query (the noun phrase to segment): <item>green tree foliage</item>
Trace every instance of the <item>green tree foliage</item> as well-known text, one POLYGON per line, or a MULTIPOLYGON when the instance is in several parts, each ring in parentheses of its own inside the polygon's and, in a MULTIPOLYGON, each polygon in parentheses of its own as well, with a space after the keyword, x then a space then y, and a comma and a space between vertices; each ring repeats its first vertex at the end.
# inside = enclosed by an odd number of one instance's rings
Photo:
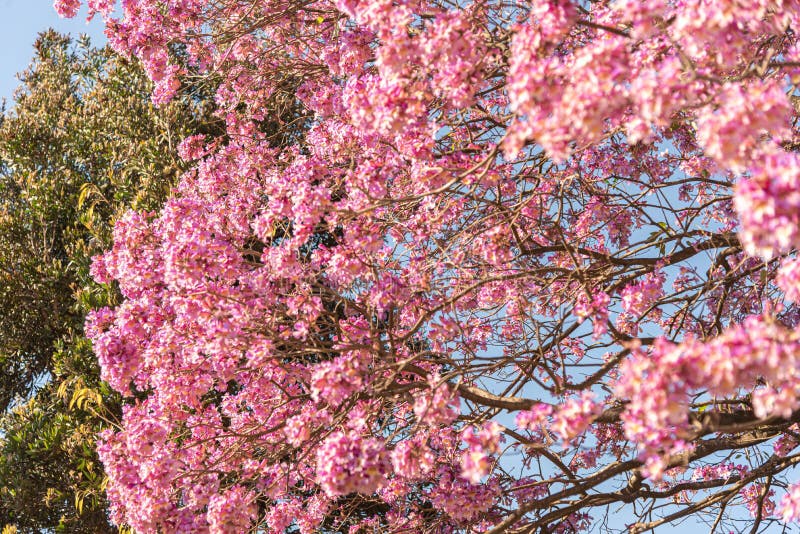
POLYGON ((155 209, 163 202, 184 165, 175 152, 178 142, 190 134, 221 132, 219 121, 212 118, 211 90, 203 86, 192 86, 172 104, 156 109, 149 100, 151 88, 139 65, 106 49, 93 48, 86 37, 74 40, 51 31, 39 35, 30 68, 22 74, 13 109, 3 113, 0 129, 0 414, 0 527, 13 525, 20 532, 116 532, 108 522, 103 492, 104 475, 93 448, 96 434, 113 423, 120 412, 120 402, 101 381, 90 343, 82 336, 83 320, 88 309, 117 302, 117 289, 93 283, 89 274, 90 258, 110 245, 114 219, 128 208, 155 209))

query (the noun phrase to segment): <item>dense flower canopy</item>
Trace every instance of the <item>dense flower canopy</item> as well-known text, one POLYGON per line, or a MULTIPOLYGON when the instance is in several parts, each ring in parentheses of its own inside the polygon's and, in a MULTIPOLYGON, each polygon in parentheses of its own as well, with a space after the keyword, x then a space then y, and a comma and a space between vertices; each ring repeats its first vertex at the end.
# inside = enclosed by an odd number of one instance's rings
MULTIPOLYGON (((203 76, 218 82, 216 102, 228 128, 224 136, 186 138, 179 151, 193 166, 159 213, 131 212, 116 224, 113 248, 92 264, 96 281, 119 284, 125 302, 93 314, 85 325, 108 383, 129 399, 118 431, 104 433, 99 452, 108 473, 114 519, 142 532, 342 531, 359 532, 574 532, 607 522, 610 511, 622 508, 634 533, 694 515, 729 528, 800 519, 800 487, 792 485, 791 468, 800 461, 800 317, 795 301, 800 295, 800 139, 797 132, 800 2, 777 0, 448 1, 436 0, 125 0, 118 11, 110 0, 88 0, 90 12, 105 17, 111 42, 121 52, 139 57, 155 85, 153 101, 166 104, 185 80, 203 76)), ((56 0, 58 12, 74 17, 79 0, 56 0)))

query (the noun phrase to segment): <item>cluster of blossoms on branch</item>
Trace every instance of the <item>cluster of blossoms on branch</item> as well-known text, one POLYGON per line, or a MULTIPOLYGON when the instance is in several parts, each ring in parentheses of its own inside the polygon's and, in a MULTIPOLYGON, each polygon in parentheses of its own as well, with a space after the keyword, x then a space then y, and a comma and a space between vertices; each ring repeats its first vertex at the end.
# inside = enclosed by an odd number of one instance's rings
MULTIPOLYGON (((116 223, 113 248, 93 262, 97 281, 118 284, 124 302, 91 315, 86 325, 106 381, 129 400, 118 429, 103 434, 99 451, 109 477, 108 492, 114 520, 142 532, 377 531, 577 532, 603 520, 609 510, 627 505, 633 533, 711 510, 732 526, 739 516, 723 512, 739 503, 757 523, 800 520, 800 490, 785 474, 799 461, 800 421, 800 273, 800 139, 796 128, 800 55, 800 4, 793 0, 633 0, 500 2, 429 0, 127 0, 120 5, 89 0, 90 15, 103 15, 113 47, 142 61, 155 86, 153 101, 167 103, 185 78, 202 76, 217 83, 216 104, 228 131, 220 138, 189 137, 179 151, 193 165, 159 213, 130 213, 116 223), (747 450, 750 465, 732 468, 730 455, 747 450), (679 506, 690 493, 695 505, 679 506)), ((56 0, 58 13, 75 16, 77 0, 56 0)))

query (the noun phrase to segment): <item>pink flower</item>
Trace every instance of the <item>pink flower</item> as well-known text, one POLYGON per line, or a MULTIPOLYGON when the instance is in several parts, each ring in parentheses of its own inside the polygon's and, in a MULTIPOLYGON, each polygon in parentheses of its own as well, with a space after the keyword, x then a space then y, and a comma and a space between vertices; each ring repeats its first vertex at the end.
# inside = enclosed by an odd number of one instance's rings
POLYGON ((415 480, 429 473, 434 466, 435 456, 433 452, 420 437, 415 439, 402 441, 395 446, 391 453, 392 465, 395 473, 410 480, 415 480))
POLYGON ((81 4, 80 0, 55 0, 54 5, 56 11, 59 15, 64 18, 72 18, 76 16, 81 4))
POLYGON ((317 451, 317 463, 316 468, 318 482, 327 495, 333 497, 356 492, 370 494, 386 484, 390 470, 389 458, 383 443, 373 438, 365 438, 357 434, 337 431, 326 438, 317 451))
POLYGON ((247 531, 256 515, 256 506, 252 494, 240 486, 236 486, 220 494, 214 495, 210 500, 207 513, 210 532, 214 534, 234 534, 247 531))
POLYGON ((493 464, 491 456, 499 452, 499 445, 502 441, 502 427, 492 420, 484 424, 481 429, 476 432, 472 427, 467 427, 462 433, 462 439, 468 448, 462 455, 461 465, 462 469, 462 476, 474 484, 478 483, 484 476, 488 475, 493 464))
POLYGON ((429 381, 432 389, 426 389, 415 397, 414 405, 413 409, 415 414, 420 421, 429 425, 450 424, 457 416, 460 402, 457 393, 453 392, 447 384, 438 384, 438 379, 434 374, 429 381))
POLYGON ((794 484, 789 487, 787 492, 782 498, 779 506, 781 517, 784 522, 795 522, 800 520, 800 484, 794 484))

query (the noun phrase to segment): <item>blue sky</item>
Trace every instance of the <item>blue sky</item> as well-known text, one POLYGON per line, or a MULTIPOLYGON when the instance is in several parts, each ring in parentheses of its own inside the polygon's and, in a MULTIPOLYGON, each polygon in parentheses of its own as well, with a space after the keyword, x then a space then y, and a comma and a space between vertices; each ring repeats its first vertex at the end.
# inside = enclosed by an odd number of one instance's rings
POLYGON ((5 97, 11 104, 11 97, 18 84, 16 74, 27 67, 33 52, 32 46, 38 33, 51 27, 61 32, 74 34, 88 33, 95 44, 105 43, 102 20, 98 18, 87 24, 85 9, 74 20, 61 19, 54 11, 52 0, 0 0, 0 98, 5 97))

